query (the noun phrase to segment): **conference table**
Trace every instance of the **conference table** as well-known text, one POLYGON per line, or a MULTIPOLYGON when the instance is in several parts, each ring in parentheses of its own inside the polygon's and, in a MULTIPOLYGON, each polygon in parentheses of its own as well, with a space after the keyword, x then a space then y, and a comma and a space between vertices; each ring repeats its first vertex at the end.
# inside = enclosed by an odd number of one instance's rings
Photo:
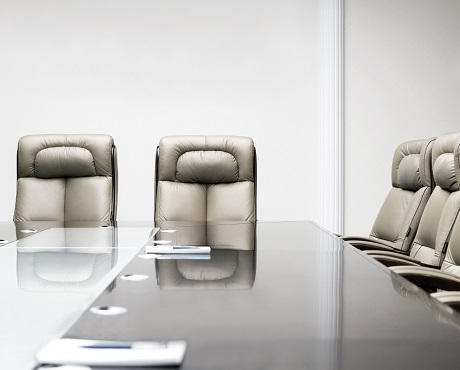
MULTIPOLYGON (((0 249, 2 307, 0 322, 0 369, 17 370, 67 368, 37 363, 36 356, 49 342, 61 338, 116 342, 179 341, 186 343, 186 352, 179 369, 246 369, 450 369, 460 365, 460 319, 457 312, 433 299, 425 292, 313 222, 304 221, 246 223, 224 222, 217 223, 168 225, 159 229, 148 223, 120 223, 115 227, 80 225, 13 225, 0 222, 0 238, 9 240, 0 249), (171 242, 175 245, 201 245, 206 240, 211 247, 210 255, 202 258, 166 258, 145 252, 147 247, 171 242)), ((113 369, 112 365, 71 369, 113 369)), ((121 365, 118 369, 133 369, 121 365)))

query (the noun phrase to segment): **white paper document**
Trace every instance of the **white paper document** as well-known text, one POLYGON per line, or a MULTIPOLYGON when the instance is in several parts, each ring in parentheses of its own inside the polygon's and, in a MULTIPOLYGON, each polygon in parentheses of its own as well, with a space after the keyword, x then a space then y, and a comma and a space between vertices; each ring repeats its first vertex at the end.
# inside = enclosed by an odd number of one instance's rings
POLYGON ((108 366, 177 366, 182 363, 186 348, 186 341, 145 341, 134 342, 90 340, 63 338, 52 341, 37 354, 37 358, 38 362, 44 364, 67 365, 108 366))
POLYGON ((210 254, 211 248, 208 246, 179 246, 157 245, 152 246, 145 246, 145 253, 162 254, 210 254))

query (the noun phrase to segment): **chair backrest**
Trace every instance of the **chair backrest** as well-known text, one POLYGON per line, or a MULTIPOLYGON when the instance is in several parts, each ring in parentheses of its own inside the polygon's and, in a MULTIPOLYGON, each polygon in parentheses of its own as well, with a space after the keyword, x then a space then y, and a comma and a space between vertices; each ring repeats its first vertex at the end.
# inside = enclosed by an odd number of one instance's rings
POLYGON ((459 189, 460 179, 460 167, 459 163, 460 147, 460 133, 450 133, 439 136, 435 141, 432 150, 432 164, 435 187, 423 212, 417 232, 410 250, 411 257, 426 264, 440 267, 443 257, 442 250, 449 238, 451 231, 460 209, 460 193, 459 189))
POLYGON ((421 216, 431 194, 433 181, 432 175, 431 158, 432 146, 435 138, 422 140, 415 140, 402 143, 395 150, 392 165, 392 188, 386 198, 377 216, 370 234, 370 238, 398 250, 407 251, 411 245, 417 230, 421 216))
POLYGON ((446 272, 460 277, 460 219, 457 218, 451 233, 448 243, 446 254, 441 266, 441 270, 446 272))
POLYGON ((160 226, 165 221, 256 221, 256 156, 252 138, 237 136, 169 136, 161 139, 157 151, 155 193, 155 212, 154 217, 156 225, 160 226))
POLYGON ((14 221, 102 221, 113 224, 116 220, 117 202, 117 169, 116 148, 112 137, 108 135, 89 134, 85 135, 76 135, 52 134, 48 135, 30 135, 22 137, 18 142, 17 163, 17 183, 16 202, 14 214, 14 221))

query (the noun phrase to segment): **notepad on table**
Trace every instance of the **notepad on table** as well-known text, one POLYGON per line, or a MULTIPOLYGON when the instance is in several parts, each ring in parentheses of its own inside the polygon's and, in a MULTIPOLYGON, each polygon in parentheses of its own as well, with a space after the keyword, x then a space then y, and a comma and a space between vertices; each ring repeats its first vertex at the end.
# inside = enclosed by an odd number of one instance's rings
POLYGON ((177 246, 157 245, 152 246, 145 246, 145 253, 162 254, 209 254, 212 249, 208 246, 177 246))
POLYGON ((37 359, 39 363, 47 364, 62 365, 72 364, 76 365, 97 366, 177 366, 182 363, 186 348, 186 341, 141 341, 137 342, 117 341, 91 340, 64 338, 60 338, 52 341, 37 354, 37 359))

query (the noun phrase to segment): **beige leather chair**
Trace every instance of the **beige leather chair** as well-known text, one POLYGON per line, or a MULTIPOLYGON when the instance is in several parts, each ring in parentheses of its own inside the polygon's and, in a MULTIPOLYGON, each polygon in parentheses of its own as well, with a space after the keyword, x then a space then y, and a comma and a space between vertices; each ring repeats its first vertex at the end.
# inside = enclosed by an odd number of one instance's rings
POLYGON ((111 225, 116 221, 117 205, 117 169, 116 148, 112 137, 108 135, 89 134, 85 135, 76 135, 50 134, 52 135, 31 135, 22 137, 18 142, 17 163, 17 188, 14 221, 100 221, 111 225))
MULTIPOLYGON (((435 173, 437 183, 443 183, 446 188, 451 189, 450 193, 445 196, 448 197, 445 203, 443 215, 448 213, 448 218, 453 220, 453 227, 449 229, 443 226, 441 220, 437 229, 436 239, 441 238, 442 242, 442 248, 437 248, 434 259, 440 258, 442 262, 440 270, 424 266, 391 266, 392 271, 402 276, 428 291, 446 290, 447 291, 460 291, 460 218, 458 217, 460 208, 460 134, 452 134, 456 139, 453 152, 442 153, 436 160, 441 162, 451 169, 447 171, 440 178, 435 173)), ((444 140, 443 147, 447 148, 447 140, 444 140)), ((436 241, 437 247, 441 244, 436 241)), ((447 135, 440 138, 449 137, 447 135)))
POLYGON ((157 149, 155 192, 155 208, 154 217, 156 226, 161 226, 166 221, 245 221, 254 222, 256 218, 256 155, 253 140, 247 137, 233 136, 170 136, 162 138, 157 149))
POLYGON ((437 138, 433 145, 432 158, 435 187, 424 210, 414 241, 411 246, 409 256, 404 256, 400 253, 374 250, 365 252, 388 266, 403 265, 426 265, 439 268, 442 262, 443 256, 442 250, 448 241, 451 231, 460 209, 460 199, 459 182, 460 168, 458 160, 460 153, 460 133, 452 133, 443 135, 437 138))
POLYGON ((431 162, 432 145, 435 139, 430 139, 409 141, 399 145, 394 154, 392 165, 392 187, 383 204, 376 218, 369 237, 341 236, 345 241, 360 249, 369 249, 373 246, 387 248, 391 250, 399 250, 407 252, 415 236, 421 216, 431 194, 433 181, 432 177, 431 162))

